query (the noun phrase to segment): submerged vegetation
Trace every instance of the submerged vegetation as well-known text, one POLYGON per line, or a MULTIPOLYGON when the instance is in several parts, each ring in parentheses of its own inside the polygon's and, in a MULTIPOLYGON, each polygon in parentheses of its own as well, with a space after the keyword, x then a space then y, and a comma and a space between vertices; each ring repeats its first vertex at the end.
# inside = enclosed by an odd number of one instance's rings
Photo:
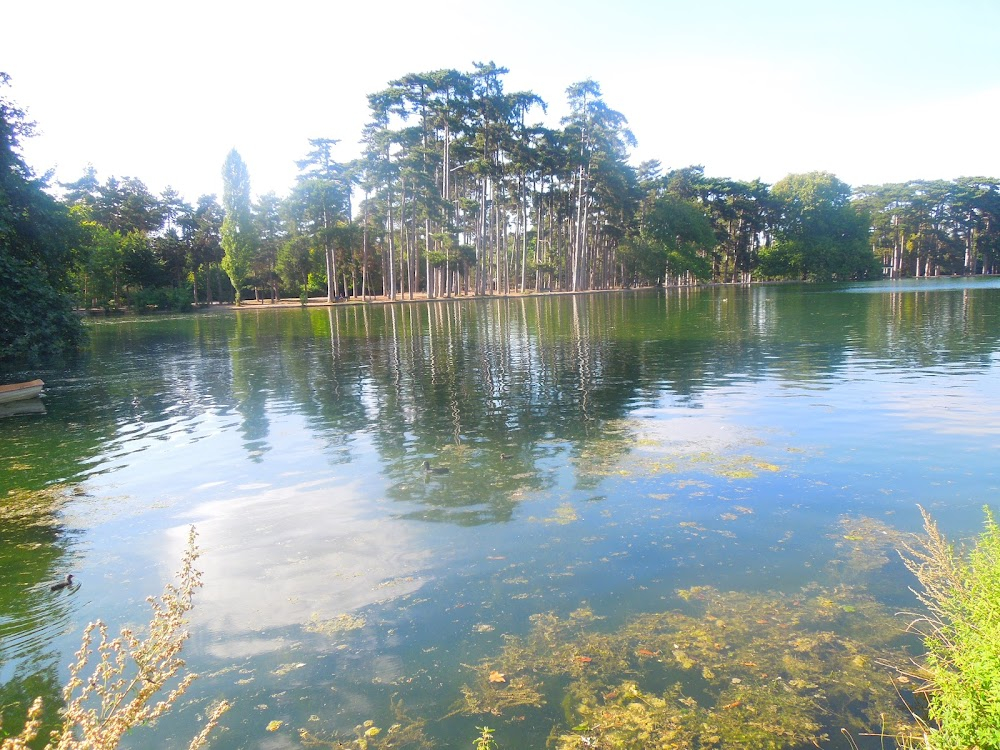
MULTIPOLYGON (((704 585, 675 590, 670 608, 612 620, 584 605, 564 615, 551 611, 533 614, 527 634, 505 636, 497 654, 467 667, 470 674, 448 716, 469 716, 476 720, 545 722, 557 705, 563 717, 551 727, 548 744, 558 750, 672 748, 779 750, 825 745, 836 732, 892 738, 900 747, 928 750, 998 747, 1000 728, 1000 528, 987 508, 985 529, 969 551, 956 551, 924 511, 925 535, 911 539, 877 518, 844 517, 832 537, 841 554, 829 564, 840 583, 826 587, 814 582, 796 591, 735 592, 704 585), (912 617, 909 629, 922 638, 924 653, 918 654, 903 620, 869 594, 863 583, 890 562, 896 548, 921 587, 915 594, 926 611, 912 617)), ((125 735, 169 712, 197 676, 184 670, 185 619, 200 583, 192 528, 177 584, 169 584, 159 600, 150 599, 153 614, 144 637, 124 628, 116 639, 100 621, 87 627, 63 694, 63 706, 46 748, 117 748, 125 735)), ((410 716, 397 692, 390 699, 394 721, 367 719, 346 736, 303 727, 296 731, 300 746, 378 750, 429 750, 436 746, 426 718, 410 716)), ((22 730, 0 741, 1 750, 31 747, 43 728, 41 699, 31 704, 22 730)), ((327 620, 314 619, 304 630, 332 636, 361 629, 365 619, 347 614, 327 620)), ((201 747, 230 704, 222 700, 207 708, 205 724, 188 747, 201 747)), ((491 727, 477 724, 476 748, 502 747, 491 727)), ((66 490, 60 488, 35 500, 39 507, 50 507, 66 490)), ((273 670, 279 677, 306 665, 299 662, 273 670)), ((287 721, 275 719, 266 725, 267 732, 281 732, 287 721)), ((25 497, 11 503, 15 513, 24 513, 25 497)), ((495 628, 482 623, 474 632, 490 632, 495 628)))
POLYGON ((855 732, 887 725, 901 730, 906 720, 894 683, 878 660, 904 658, 899 627, 892 614, 858 589, 844 587, 828 590, 812 586, 794 594, 722 592, 707 586, 677 591, 681 605, 677 610, 639 615, 613 631, 600 628, 600 618, 585 607, 563 618, 551 613, 535 615, 527 637, 508 637, 500 655, 479 665, 476 680, 465 686, 457 711, 478 715, 505 715, 512 709, 538 708, 553 689, 562 689, 566 724, 552 733, 557 748, 730 747, 755 748, 792 748, 824 741, 830 728, 849 717, 855 732))

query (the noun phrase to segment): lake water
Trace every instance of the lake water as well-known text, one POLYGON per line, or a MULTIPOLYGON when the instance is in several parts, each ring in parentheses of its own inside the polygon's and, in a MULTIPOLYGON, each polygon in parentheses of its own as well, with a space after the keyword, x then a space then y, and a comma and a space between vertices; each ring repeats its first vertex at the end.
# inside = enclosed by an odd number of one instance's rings
POLYGON ((956 538, 980 529, 983 505, 997 503, 1000 430, 1000 279, 832 286, 772 286, 284 310, 265 309, 97 322, 83 360, 66 370, 7 374, 2 380, 46 379, 45 413, 0 418, 0 493, 65 485, 59 512, 5 510, 0 527, 0 716, 13 727, 28 696, 43 694, 54 706, 85 623, 99 617, 117 627, 146 621, 146 596, 160 592, 178 566, 189 525, 197 527, 205 587, 197 596, 186 658, 202 676, 170 717, 128 739, 131 747, 186 747, 208 702, 224 697, 236 702, 211 744, 220 748, 364 747, 471 747, 479 726, 489 725, 503 748, 580 747, 642 746, 641 732, 709 746, 752 747, 758 736, 793 748, 829 734, 824 746, 846 746, 840 727, 873 746, 883 694, 906 689, 876 658, 919 645, 903 635, 914 584, 894 551, 904 534, 921 530, 920 503, 956 538), (79 586, 53 593, 48 586, 69 572, 79 586))

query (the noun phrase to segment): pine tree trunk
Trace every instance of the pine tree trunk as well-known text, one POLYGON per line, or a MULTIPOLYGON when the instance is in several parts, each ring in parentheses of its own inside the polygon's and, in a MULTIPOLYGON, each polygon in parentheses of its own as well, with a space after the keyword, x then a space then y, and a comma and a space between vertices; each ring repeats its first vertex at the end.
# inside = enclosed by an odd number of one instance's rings
MULTIPOLYGON (((390 301, 395 301, 396 297, 395 280, 395 261, 394 234, 392 214, 392 198, 391 191, 388 191, 388 202, 387 200, 388 214, 387 218, 388 226, 388 252, 387 267, 389 283, 389 287, 387 295, 390 301)), ((384 293, 387 291, 383 289, 384 293)))

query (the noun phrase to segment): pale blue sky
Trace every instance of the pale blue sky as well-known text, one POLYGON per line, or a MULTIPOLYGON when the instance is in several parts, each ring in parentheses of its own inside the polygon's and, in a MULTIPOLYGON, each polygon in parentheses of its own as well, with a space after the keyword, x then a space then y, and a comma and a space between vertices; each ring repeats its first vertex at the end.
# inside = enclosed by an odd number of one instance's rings
POLYGON ((550 104, 548 122, 559 120, 568 84, 590 77, 601 84, 607 104, 625 114, 639 142, 633 161, 656 158, 667 168, 702 163, 710 175, 774 182, 789 172, 828 170, 853 185, 974 174, 1000 175, 1000 152, 994 139, 1000 111, 1000 4, 994 0, 786 2, 561 1, 457 2, 451 0, 344 3, 291 0, 267 4, 181 0, 169 3, 52 0, 7 7, 0 67, 14 78, 10 94, 38 122, 41 135, 25 145, 28 160, 39 172, 54 167, 58 179, 75 179, 91 161, 101 176, 136 176, 158 191, 171 184, 192 202, 200 193, 221 191, 221 164, 234 145, 248 163, 255 193, 288 191, 309 137, 340 137, 339 158, 353 158, 368 113, 366 96, 406 73, 449 67, 470 70, 473 61, 493 61, 508 68, 507 90, 531 89, 550 104))

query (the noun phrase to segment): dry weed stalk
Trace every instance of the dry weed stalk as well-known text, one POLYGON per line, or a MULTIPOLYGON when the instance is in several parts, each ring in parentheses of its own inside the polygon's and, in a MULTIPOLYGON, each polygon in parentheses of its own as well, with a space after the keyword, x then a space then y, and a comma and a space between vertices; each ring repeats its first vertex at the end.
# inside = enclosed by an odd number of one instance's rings
POLYGON ((911 622, 909 629, 925 637, 934 636, 949 641, 946 632, 952 613, 949 603, 966 599, 968 595, 968 583, 967 576, 952 546, 941 533, 935 522, 923 507, 918 506, 922 516, 926 535, 918 545, 903 544, 905 554, 900 554, 906 566, 922 585, 922 590, 911 589, 918 599, 930 612, 930 616, 922 615, 911 622))
MULTIPOLYGON (((200 573, 194 566, 199 553, 195 543, 196 532, 192 526, 176 584, 168 583, 161 597, 147 599, 153 609, 145 639, 126 626, 122 628, 118 637, 110 638, 107 626, 99 621, 89 624, 84 631, 81 646, 70 669, 70 678, 63 690, 62 725, 51 732, 46 750, 111 750, 118 746, 123 736, 136 727, 150 724, 170 710, 198 676, 184 671, 185 663, 180 654, 189 634, 185 628, 187 613, 193 608, 193 593, 202 586, 200 573), (84 677, 96 653, 97 661, 89 675, 84 677), (157 699, 170 685, 174 683, 165 696, 157 699), (95 652, 94 643, 96 636, 99 640, 95 652)), ((3 739, 0 750, 22 750, 39 734, 42 699, 37 698, 29 710, 25 726, 17 736, 3 739)), ((221 700, 210 709, 202 729, 189 745, 189 750, 203 747, 209 734, 231 705, 221 700)))

